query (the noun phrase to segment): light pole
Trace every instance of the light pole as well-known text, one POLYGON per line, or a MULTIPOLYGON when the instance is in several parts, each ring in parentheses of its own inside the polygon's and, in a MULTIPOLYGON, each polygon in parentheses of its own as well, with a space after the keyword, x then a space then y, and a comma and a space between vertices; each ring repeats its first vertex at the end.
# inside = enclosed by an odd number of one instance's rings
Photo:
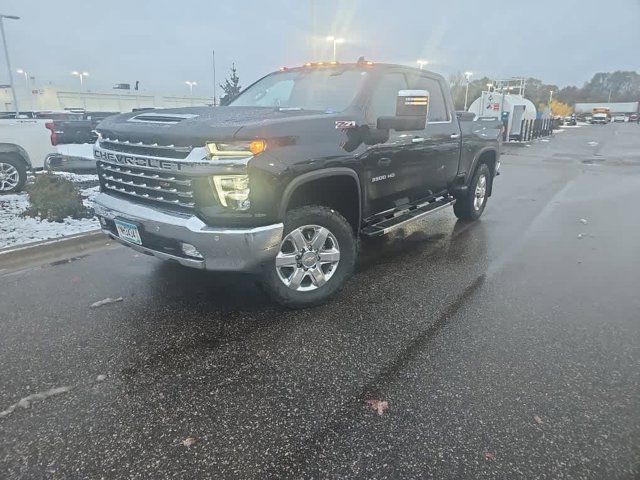
POLYGON ((31 100, 30 102, 31 110, 33 110, 33 101, 32 94, 30 91, 30 84, 28 74, 25 70, 21 69, 17 69, 16 73, 21 74, 23 74, 25 78, 25 83, 27 94, 27 95, 31 100))
POLYGON ((422 70, 424 66, 428 64, 428 61, 424 60, 418 60, 415 62, 419 65, 419 69, 422 70))
POLYGON ((468 98, 469 87, 470 79, 473 73, 468 71, 464 73, 464 75, 466 79, 466 86, 465 95, 464 108, 465 112, 467 110, 468 98))
POLYGON ((553 94, 553 90, 550 90, 549 93, 550 93, 549 100, 549 105, 550 115, 553 116, 552 111, 552 106, 553 94))
POLYGON ((78 76, 80 80, 81 90, 83 87, 83 78, 89 76, 89 73, 85 71, 81 72, 77 71, 74 71, 70 73, 75 76, 78 76))
POLYGON ((21 18, 17 16, 6 15, 0 14, 0 31, 4 47, 4 51, 9 74, 9 78, 15 110, 16 119, 19 114, 19 109, 17 99, 13 82, 13 76, 9 56, 4 27, 3 21, 6 17, 6 19, 18 20, 21 18))
POLYGON ((197 85, 197 82, 195 81, 185 81, 185 84, 189 86, 190 91, 190 95, 191 99, 190 100, 190 104, 193 105, 193 87, 197 85))
POLYGON ((190 95, 193 96, 193 87, 197 85, 197 82, 195 81, 185 81, 185 84, 189 86, 190 90, 190 95))
POLYGON ((345 42, 345 38, 337 38, 334 36, 330 36, 326 37, 326 40, 333 43, 333 59, 334 63, 336 61, 337 53, 337 44, 340 44, 345 42))
POLYGON ((213 105, 215 108, 217 99, 216 100, 217 94, 216 96, 217 91, 216 76, 216 71, 215 54, 215 50, 212 50, 213 70, 213 105))
POLYGON ((28 91, 30 86, 29 84, 29 80, 28 75, 26 71, 22 69, 18 69, 16 72, 16 73, 24 75, 25 79, 25 84, 28 91))

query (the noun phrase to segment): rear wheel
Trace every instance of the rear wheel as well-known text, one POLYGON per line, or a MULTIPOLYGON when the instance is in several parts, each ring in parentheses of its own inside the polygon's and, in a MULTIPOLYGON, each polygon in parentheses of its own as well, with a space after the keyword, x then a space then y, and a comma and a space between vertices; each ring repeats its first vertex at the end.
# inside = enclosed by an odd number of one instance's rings
POLYGON ((284 235, 278 252, 272 263, 266 267, 263 277, 263 282, 275 300, 284 305, 293 308, 302 308, 323 303, 336 293, 353 271, 356 257, 356 239, 351 227, 344 217, 334 210, 321 206, 304 206, 288 212, 284 224, 284 235))
POLYGON ((0 194, 13 193, 21 191, 27 179, 27 173, 25 164, 20 160, 10 157, 0 157, 0 194))
POLYGON ((490 170, 486 163, 479 165, 472 179, 472 181, 466 194, 456 199, 454 206, 454 213, 459 219, 466 220, 477 220, 482 214, 486 206, 487 196, 492 178, 490 170))

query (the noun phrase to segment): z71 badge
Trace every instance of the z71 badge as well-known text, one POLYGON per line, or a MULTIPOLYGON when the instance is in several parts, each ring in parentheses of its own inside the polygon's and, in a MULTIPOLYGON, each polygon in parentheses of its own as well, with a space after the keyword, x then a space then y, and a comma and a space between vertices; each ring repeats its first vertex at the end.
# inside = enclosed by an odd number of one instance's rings
POLYGON ((341 130, 355 128, 357 127, 356 122, 352 120, 337 120, 339 121, 335 121, 335 129, 339 129, 341 130))

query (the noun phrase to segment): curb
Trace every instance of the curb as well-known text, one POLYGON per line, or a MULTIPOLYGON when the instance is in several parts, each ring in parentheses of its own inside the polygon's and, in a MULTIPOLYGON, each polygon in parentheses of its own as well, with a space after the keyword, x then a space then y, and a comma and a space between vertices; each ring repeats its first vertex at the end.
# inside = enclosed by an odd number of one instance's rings
POLYGON ((92 231, 41 241, 0 249, 0 271, 18 268, 43 262, 65 256, 72 252, 74 257, 86 252, 105 246, 112 241, 99 230, 92 230, 92 231))

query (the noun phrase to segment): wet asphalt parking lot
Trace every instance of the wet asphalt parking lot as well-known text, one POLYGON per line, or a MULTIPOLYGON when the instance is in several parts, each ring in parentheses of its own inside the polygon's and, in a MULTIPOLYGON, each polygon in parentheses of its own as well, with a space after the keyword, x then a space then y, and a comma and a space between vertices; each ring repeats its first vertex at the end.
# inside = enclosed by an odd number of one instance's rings
POLYGON ((640 476, 640 126, 636 123, 568 128, 547 140, 508 149, 484 217, 474 224, 460 223, 449 209, 385 240, 363 243, 357 272, 334 302, 304 311, 289 311, 274 305, 249 277, 214 275, 173 266, 113 244, 74 259, 0 273, 0 474, 6 479, 165 478, 242 478, 634 479, 640 476), (89 305, 106 297, 124 297, 122 301, 90 310, 89 305))

